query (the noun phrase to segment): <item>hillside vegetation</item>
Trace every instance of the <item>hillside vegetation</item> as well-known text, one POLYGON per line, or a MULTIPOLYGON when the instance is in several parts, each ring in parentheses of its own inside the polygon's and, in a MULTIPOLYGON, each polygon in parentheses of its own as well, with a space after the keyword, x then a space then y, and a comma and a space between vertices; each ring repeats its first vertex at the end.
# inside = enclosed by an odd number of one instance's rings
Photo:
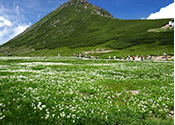
POLYGON ((72 0, 64 4, 48 15, 43 18, 38 22, 19 35, 15 38, 6 43, 0 47, 1 55, 11 53, 18 55, 23 55, 40 51, 47 52, 48 48, 51 54, 59 52, 54 52, 55 49, 60 49, 62 53, 72 54, 65 51, 67 49, 73 50, 74 52, 78 52, 79 48, 83 48, 82 51, 88 47, 88 50, 91 50, 91 47, 99 46, 104 49, 109 49, 120 50, 125 49, 129 47, 136 46, 142 44, 148 44, 156 42, 158 46, 170 45, 171 52, 173 53, 174 37, 174 30, 169 30, 162 32, 148 32, 148 30, 161 27, 168 23, 169 19, 157 20, 125 20, 117 19, 113 18, 111 14, 105 10, 91 4, 85 0, 72 0))

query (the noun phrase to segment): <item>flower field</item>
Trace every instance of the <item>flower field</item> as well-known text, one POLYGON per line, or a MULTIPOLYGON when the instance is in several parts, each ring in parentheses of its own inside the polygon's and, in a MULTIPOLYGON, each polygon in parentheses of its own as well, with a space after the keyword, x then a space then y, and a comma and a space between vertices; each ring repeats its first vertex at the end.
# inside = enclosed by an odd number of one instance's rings
POLYGON ((25 57, 0 57, 0 124, 160 124, 173 124, 174 120, 172 115, 170 112, 174 111, 174 63, 164 62, 166 63, 140 62, 129 61, 121 62, 113 60, 88 60, 65 58, 47 57, 49 58, 25 57))

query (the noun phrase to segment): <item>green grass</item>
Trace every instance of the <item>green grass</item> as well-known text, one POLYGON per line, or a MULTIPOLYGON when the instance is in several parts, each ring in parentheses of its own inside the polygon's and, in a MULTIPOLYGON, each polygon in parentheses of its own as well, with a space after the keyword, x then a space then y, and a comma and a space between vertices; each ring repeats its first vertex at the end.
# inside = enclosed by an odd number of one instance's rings
POLYGON ((120 58, 123 57, 123 58, 127 58, 128 55, 137 55, 139 56, 144 55, 142 56, 152 55, 156 56, 163 55, 165 52, 168 55, 172 55, 174 52, 174 46, 172 45, 158 45, 156 41, 155 43, 149 44, 142 44, 126 48, 126 49, 121 50, 109 53, 101 54, 97 54, 102 58, 108 58, 109 54, 111 57, 116 56, 120 58))
POLYGON ((0 124, 129 124, 144 124, 173 124, 174 120, 169 115, 174 108, 174 64, 166 62, 164 63, 142 62, 120 62, 112 60, 89 60, 75 59, 51 57, 44 58, 34 57, 0 57, 0 124), (128 91, 135 90, 139 91, 139 94, 133 95, 128 91))
MULTIPOLYGON (((80 54, 78 53, 83 53, 89 51, 94 51, 95 53, 90 53, 90 55, 94 56, 97 55, 99 59, 100 58, 108 58, 110 54, 111 57, 115 56, 119 58, 127 58, 128 55, 137 55, 139 56, 144 55, 142 56, 152 55, 157 56, 162 55, 165 53, 168 55, 172 55, 174 52, 174 46, 172 45, 159 45, 159 42, 155 42, 151 44, 142 44, 130 47, 120 50, 116 50, 112 49, 112 50, 114 50, 113 52, 103 53, 97 53, 96 52, 97 50, 102 51, 103 49, 106 50, 111 50, 111 48, 108 47, 107 49, 105 46, 106 44, 99 45, 92 47, 83 47, 72 49, 65 47, 53 49, 48 49, 33 51, 32 52, 30 51, 22 52, 14 54, 12 55, 21 56, 28 56, 30 55, 35 57, 36 56, 41 56, 43 53, 44 55, 45 56, 58 56, 58 54, 62 54, 62 56, 67 56, 69 57, 74 56, 75 53, 80 54)), ((88 54, 84 54, 85 57, 85 55, 87 56, 88 54)))

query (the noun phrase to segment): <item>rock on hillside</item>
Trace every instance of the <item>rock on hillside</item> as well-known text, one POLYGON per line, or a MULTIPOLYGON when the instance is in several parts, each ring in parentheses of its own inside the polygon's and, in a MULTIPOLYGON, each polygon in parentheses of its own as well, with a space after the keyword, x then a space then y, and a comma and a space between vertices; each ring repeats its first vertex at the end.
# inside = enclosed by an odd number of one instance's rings
MULTIPOLYGON (((73 6, 79 7, 82 9, 77 9, 77 11, 82 11, 87 12, 85 11, 87 10, 91 10, 90 14, 91 13, 92 14, 104 16, 109 17, 113 17, 109 12, 95 5, 93 5, 86 0, 71 0, 61 6, 59 7, 62 9, 66 7, 73 6)), ((87 11, 88 12, 90 11, 87 11)))

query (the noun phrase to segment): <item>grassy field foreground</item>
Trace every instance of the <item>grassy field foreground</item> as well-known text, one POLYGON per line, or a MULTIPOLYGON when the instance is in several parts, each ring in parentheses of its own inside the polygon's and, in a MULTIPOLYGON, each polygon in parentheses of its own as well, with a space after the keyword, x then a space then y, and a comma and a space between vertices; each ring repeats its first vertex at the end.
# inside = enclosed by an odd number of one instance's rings
POLYGON ((174 111, 174 64, 167 62, 163 63, 143 62, 119 62, 112 60, 99 61, 97 60, 91 60, 71 59, 51 57, 47 58, 29 57, 0 57, 0 124, 173 124, 174 120, 170 112, 174 111))

